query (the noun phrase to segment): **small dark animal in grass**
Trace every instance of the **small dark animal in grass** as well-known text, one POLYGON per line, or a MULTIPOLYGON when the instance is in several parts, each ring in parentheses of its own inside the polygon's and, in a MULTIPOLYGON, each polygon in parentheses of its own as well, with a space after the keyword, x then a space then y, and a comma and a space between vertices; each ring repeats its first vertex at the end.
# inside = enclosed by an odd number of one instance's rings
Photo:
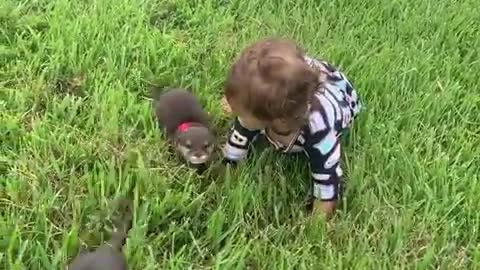
POLYGON ((132 201, 125 199, 119 200, 119 212, 123 212, 123 217, 119 217, 120 222, 118 222, 116 230, 112 234, 110 240, 106 243, 98 247, 95 251, 91 252, 80 253, 66 268, 68 270, 127 270, 128 268, 127 262, 122 250, 132 224, 133 215, 132 214, 132 201))
POLYGON ((155 113, 159 126, 166 131, 167 139, 173 142, 176 152, 188 163, 195 166, 204 165, 209 161, 214 150, 215 142, 214 134, 210 131, 208 116, 197 99, 192 93, 185 89, 178 88, 166 89, 163 93, 159 88, 154 88, 152 94, 155 113))

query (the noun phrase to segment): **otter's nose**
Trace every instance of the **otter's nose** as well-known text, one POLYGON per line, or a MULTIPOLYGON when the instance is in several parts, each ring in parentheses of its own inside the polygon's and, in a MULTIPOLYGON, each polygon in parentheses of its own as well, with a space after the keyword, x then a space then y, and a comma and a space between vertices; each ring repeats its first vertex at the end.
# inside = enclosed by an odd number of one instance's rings
POLYGON ((199 153, 195 153, 191 155, 190 160, 191 163, 196 164, 201 164, 207 161, 208 157, 208 155, 204 153, 200 152, 199 153))
POLYGON ((201 152, 198 152, 194 154, 194 157, 200 159, 204 159, 208 156, 206 154, 201 152))

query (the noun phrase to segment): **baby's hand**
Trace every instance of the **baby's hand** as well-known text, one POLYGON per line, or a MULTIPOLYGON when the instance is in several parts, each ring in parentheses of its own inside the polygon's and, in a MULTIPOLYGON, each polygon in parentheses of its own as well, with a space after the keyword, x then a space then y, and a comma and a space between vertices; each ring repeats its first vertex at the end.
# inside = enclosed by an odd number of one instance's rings
POLYGON ((313 215, 324 215, 327 219, 331 218, 334 213, 336 209, 336 201, 323 201, 315 199, 313 205, 313 215))

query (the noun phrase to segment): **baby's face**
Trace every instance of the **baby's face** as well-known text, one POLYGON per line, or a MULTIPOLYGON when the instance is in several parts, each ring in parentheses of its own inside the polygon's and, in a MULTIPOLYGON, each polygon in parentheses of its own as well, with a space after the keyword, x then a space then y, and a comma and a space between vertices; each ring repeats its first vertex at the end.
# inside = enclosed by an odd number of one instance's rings
POLYGON ((273 121, 272 121, 269 126, 274 132, 280 135, 286 136, 297 130, 298 130, 298 124, 288 119, 277 119, 273 121))
POLYGON ((187 131, 177 134, 175 142, 177 150, 187 162, 195 165, 204 164, 209 160, 214 149, 214 137, 208 129, 204 127, 190 127, 187 131))
POLYGON ((286 118, 282 118, 276 119, 269 123, 269 127, 277 134, 285 136, 293 133, 296 132, 303 127, 307 123, 307 119, 308 119, 305 111, 304 110, 300 112, 291 117, 286 118))
POLYGON ((285 136, 296 132, 302 128, 308 123, 308 119, 310 108, 310 104, 306 104, 303 106, 299 106, 294 110, 290 112, 292 113, 287 113, 285 117, 278 118, 270 122, 268 125, 275 133, 285 136))
POLYGON ((252 129, 269 128, 274 132, 280 135, 286 136, 291 134, 297 131, 306 125, 308 121, 308 114, 310 107, 308 104, 300 107, 288 117, 278 118, 270 121, 264 120, 253 113, 244 107, 238 104, 232 103, 231 107, 237 116, 242 119, 242 124, 246 124, 246 127, 252 129))

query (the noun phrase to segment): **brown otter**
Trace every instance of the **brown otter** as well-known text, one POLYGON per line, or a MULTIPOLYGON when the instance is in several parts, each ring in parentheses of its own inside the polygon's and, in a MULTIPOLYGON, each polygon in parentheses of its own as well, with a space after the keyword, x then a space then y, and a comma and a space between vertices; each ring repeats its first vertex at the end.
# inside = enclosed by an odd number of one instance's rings
POLYGON ((173 142, 176 152, 186 161, 192 165, 203 165, 209 161, 214 150, 214 136, 209 126, 208 115, 203 109, 199 101, 190 91, 180 88, 173 88, 162 91, 158 88, 154 88, 152 92, 154 110, 159 126, 166 131, 167 139, 173 142))
POLYGON ((112 234, 110 240, 104 244, 100 246, 93 252, 84 252, 77 255, 67 267, 66 270, 127 270, 128 268, 127 262, 122 250, 131 227, 133 218, 132 203, 130 200, 124 199, 119 201, 119 211, 123 212, 123 217, 119 217, 120 222, 118 222, 116 230, 112 234))

